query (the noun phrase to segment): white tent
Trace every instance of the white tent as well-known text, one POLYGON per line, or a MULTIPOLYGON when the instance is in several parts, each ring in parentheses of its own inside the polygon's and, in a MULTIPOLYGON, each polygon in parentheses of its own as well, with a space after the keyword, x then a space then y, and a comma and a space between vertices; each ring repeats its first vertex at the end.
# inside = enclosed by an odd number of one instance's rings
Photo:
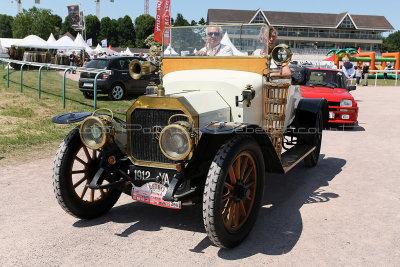
POLYGON ((13 45, 17 47, 37 48, 44 49, 48 49, 48 44, 46 41, 39 37, 35 35, 29 35, 23 39, 14 43, 13 45))
POLYGON ((50 44, 48 44, 48 48, 51 49, 55 49, 72 50, 84 50, 84 46, 76 44, 70 37, 66 36, 64 36, 55 42, 50 44))
POLYGON ((6 38, 0 38, 0 39, 3 49, 5 48, 9 48, 13 45, 15 45, 13 44, 22 40, 22 39, 6 38))
POLYGON ((130 56, 134 56, 134 54, 128 49, 130 48, 126 48, 126 50, 121 52, 120 54, 123 55, 130 56))
POLYGON ((84 47, 86 52, 90 53, 94 50, 90 48, 84 40, 81 34, 79 32, 78 35, 76 37, 74 42, 78 45, 82 46, 84 47))
POLYGON ((176 56, 179 54, 170 46, 168 46, 164 51, 164 55, 167 56, 176 56))
POLYGON ((96 48, 95 47, 94 52, 99 53, 104 53, 104 52, 108 55, 118 55, 118 52, 115 51, 104 47, 101 47, 101 46, 99 43, 96 48))
POLYGON ((234 56, 243 56, 247 55, 247 54, 240 52, 233 44, 230 40, 230 39, 227 32, 226 31, 221 41, 221 44, 231 47, 234 56))
POLYGON ((47 41, 47 43, 50 43, 48 44, 56 42, 56 40, 53 34, 51 33, 47 41))
POLYGON ((0 54, 3 53, 3 49, 1 43, 1 39, 0 41, 0 54))

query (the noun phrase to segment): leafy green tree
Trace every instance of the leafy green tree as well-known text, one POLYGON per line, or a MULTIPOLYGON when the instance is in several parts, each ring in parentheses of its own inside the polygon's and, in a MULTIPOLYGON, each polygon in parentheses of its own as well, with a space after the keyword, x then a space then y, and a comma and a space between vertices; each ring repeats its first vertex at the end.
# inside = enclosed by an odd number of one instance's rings
POLYGON ((192 26, 196 26, 197 25, 196 21, 192 20, 190 24, 192 26))
POLYGON ((161 43, 155 41, 154 38, 154 33, 150 35, 144 40, 146 41, 144 41, 147 47, 150 47, 154 45, 158 47, 161 47, 161 43))
POLYGON ((12 24, 13 20, 14 20, 12 16, 9 16, 4 14, 0 14, 0 38, 12 38, 12 24))
POLYGON ((173 25, 176 26, 190 26, 189 22, 185 19, 184 18, 182 14, 180 13, 178 13, 173 25))
POLYGON ((198 23, 200 25, 206 25, 206 23, 204 19, 205 18, 201 18, 198 23))
POLYGON ((135 27, 136 37, 135 44, 136 42, 136 47, 141 48, 146 48, 145 39, 154 32, 155 20, 155 18, 150 15, 146 14, 138 16, 135 20, 135 27))
POLYGON ((52 32, 55 38, 58 39, 59 35, 61 34, 62 24, 62 19, 59 15, 53 14, 52 14, 49 19, 50 23, 54 26, 54 31, 52 32))
POLYGON ((100 31, 100 22, 96 15, 89 15, 85 17, 86 27, 86 39, 92 39, 92 43, 95 47, 98 43, 98 39, 100 31))
POLYGON ((133 47, 135 43, 135 31, 133 23, 131 19, 128 15, 118 19, 117 28, 117 35, 119 46, 128 47, 133 47))
POLYGON ((115 26, 112 20, 108 17, 103 17, 100 22, 100 28, 98 41, 100 42, 102 40, 107 39, 107 44, 109 45, 110 43, 113 47, 114 46, 113 42, 114 36, 113 36, 115 31, 114 26, 115 26))
POLYGON ((34 34, 44 39, 47 39, 51 33, 60 31, 54 23, 58 23, 58 16, 53 14, 50 9, 39 9, 35 7, 28 10, 23 9, 21 13, 17 15, 12 23, 13 38, 23 38, 29 35, 34 34))
POLYGON ((71 26, 70 19, 69 21, 69 16, 66 16, 64 21, 62 25, 61 32, 61 34, 64 34, 68 32, 72 34, 74 36, 78 35, 77 34, 77 33, 71 26))
POLYGON ((387 52, 385 51, 392 52, 396 52, 400 51, 400 31, 397 31, 384 38, 383 37, 382 52, 387 52))

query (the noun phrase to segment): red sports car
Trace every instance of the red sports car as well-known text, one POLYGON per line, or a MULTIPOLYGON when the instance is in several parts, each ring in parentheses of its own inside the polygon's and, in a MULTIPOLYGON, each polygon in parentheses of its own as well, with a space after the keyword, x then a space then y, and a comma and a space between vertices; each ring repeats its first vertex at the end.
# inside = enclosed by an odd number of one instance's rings
POLYGON ((358 112, 358 107, 353 97, 349 92, 356 89, 356 86, 347 86, 345 75, 343 74, 341 70, 333 69, 310 68, 311 72, 310 78, 306 85, 300 86, 301 93, 304 98, 324 98, 328 101, 329 107, 329 123, 354 124, 357 122, 358 112))

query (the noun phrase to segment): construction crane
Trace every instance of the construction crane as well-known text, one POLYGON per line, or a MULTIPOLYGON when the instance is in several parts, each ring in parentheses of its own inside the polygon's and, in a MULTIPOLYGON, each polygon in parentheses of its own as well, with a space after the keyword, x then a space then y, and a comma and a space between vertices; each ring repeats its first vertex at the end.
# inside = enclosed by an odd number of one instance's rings
MULTIPOLYGON (((11 4, 12 3, 15 1, 17 2, 18 8, 18 14, 21 13, 21 0, 15 0, 11 0, 11 4)), ((40 4, 40 0, 35 0, 35 4, 40 4)))
POLYGON ((144 14, 149 14, 149 0, 144 0, 144 14))

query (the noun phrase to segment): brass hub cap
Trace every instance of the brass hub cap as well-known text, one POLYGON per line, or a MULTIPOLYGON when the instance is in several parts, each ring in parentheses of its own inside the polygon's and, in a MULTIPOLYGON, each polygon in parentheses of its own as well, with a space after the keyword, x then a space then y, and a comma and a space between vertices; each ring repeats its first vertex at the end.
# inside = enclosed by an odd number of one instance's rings
POLYGON ((247 220, 251 212, 256 193, 257 179, 257 168, 253 156, 247 152, 241 152, 236 158, 231 166, 229 166, 228 173, 224 183, 222 202, 222 218, 225 226, 228 231, 233 232, 239 229, 247 220))

